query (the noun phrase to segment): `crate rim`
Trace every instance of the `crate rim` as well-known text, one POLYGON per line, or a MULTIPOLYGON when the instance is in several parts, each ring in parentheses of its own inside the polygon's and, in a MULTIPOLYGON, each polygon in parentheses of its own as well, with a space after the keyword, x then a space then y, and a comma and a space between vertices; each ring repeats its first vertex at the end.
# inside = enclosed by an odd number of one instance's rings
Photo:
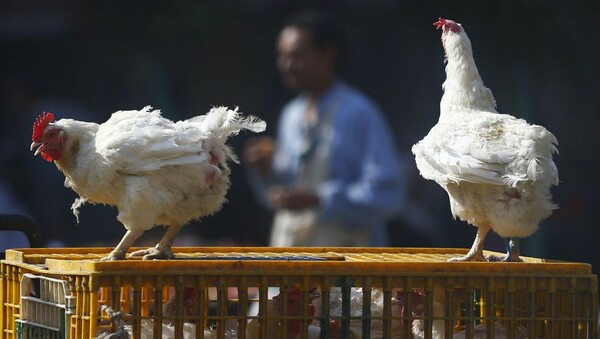
MULTIPOLYGON (((197 274, 201 272, 206 274, 239 275, 255 275, 259 273, 265 275, 319 275, 323 273, 338 275, 364 273, 364 265, 368 263, 370 274, 380 275, 393 273, 404 274, 429 272, 435 275, 447 275, 457 271, 463 276, 470 273, 480 276, 496 276, 508 273, 514 276, 527 276, 551 273, 553 277, 576 274, 593 277, 591 264, 524 257, 525 263, 454 262, 434 261, 418 261, 338 260, 308 261, 272 260, 214 260, 188 259, 146 261, 139 259, 131 259, 112 261, 98 261, 89 257, 97 258, 109 252, 112 248, 100 247, 86 248, 28 249, 7 249, 5 263, 35 270, 42 270, 46 274, 63 274, 78 275, 101 274, 153 274, 152 268, 159 266, 163 274, 197 274), (64 258, 67 254, 75 257, 64 258)), ((435 254, 456 255, 466 254, 467 249, 447 248, 396 248, 382 247, 375 248, 355 247, 300 247, 296 248, 282 247, 173 247, 175 254, 201 253, 206 254, 240 253, 279 254, 290 253, 348 257, 355 255, 416 254, 431 255, 435 254)), ((134 247, 130 251, 139 249, 134 247)), ((498 253, 486 251, 491 254, 498 253)))

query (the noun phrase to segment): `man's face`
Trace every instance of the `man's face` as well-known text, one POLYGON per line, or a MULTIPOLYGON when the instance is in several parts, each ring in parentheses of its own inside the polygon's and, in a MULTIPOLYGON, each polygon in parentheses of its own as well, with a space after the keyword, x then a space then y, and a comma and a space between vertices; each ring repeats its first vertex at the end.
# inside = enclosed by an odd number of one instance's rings
POLYGON ((294 90, 301 91, 317 88, 322 80, 324 75, 332 72, 333 64, 331 58, 331 54, 326 51, 321 51, 314 46, 307 33, 300 29, 295 27, 286 27, 280 34, 277 46, 278 59, 277 60, 277 68, 281 74, 285 85, 294 90))

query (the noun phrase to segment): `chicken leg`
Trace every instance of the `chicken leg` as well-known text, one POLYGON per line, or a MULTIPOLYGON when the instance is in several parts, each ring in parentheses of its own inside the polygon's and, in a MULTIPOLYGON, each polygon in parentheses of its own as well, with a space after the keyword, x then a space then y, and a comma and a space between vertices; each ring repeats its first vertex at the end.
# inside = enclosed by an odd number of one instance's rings
POLYGON ((133 245, 134 241, 142 235, 144 231, 138 230, 128 230, 114 250, 109 253, 109 255, 99 260, 102 261, 115 260, 120 260, 125 259, 125 255, 128 249, 133 245))
POLYGON ((472 246, 466 256, 460 257, 455 257, 448 260, 452 262, 461 261, 488 261, 483 254, 483 250, 484 242, 485 238, 491 227, 488 225, 478 226, 478 230, 474 241, 472 246))
POLYGON ((524 262, 520 257, 520 238, 516 237, 512 237, 510 238, 504 238, 505 243, 507 252, 505 256, 497 256, 491 255, 487 256, 488 261, 495 262, 524 262))
POLYGON ((171 259, 175 257, 171 249, 175 236, 177 235, 183 226, 183 224, 176 224, 169 226, 165 234, 158 244, 154 247, 149 248, 144 250, 139 250, 131 253, 131 256, 143 256, 143 260, 164 259, 171 259))

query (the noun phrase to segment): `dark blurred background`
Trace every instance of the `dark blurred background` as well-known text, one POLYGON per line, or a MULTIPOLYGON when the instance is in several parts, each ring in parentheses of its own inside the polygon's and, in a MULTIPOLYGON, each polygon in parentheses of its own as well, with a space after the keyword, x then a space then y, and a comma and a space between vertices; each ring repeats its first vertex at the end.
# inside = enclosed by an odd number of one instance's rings
MULTIPOLYGON (((298 9, 320 8, 332 13, 344 27, 348 44, 343 64, 343 78, 371 96, 380 105, 392 127, 407 170, 410 187, 410 202, 389 227, 394 246, 470 247, 476 229, 451 218, 446 193, 434 183, 419 178, 410 149, 438 120, 441 84, 445 78, 440 32, 431 25, 440 16, 461 22, 471 39, 477 64, 486 85, 493 90, 499 110, 547 127, 559 140, 560 155, 556 157, 562 184, 552 192, 561 208, 544 221, 540 230, 522 243, 522 255, 592 263, 597 273, 600 264, 599 235, 596 208, 600 208, 598 188, 600 129, 600 41, 595 33, 600 6, 599 0, 571 1, 393 1, 389 0, 305 1, 258 0, 168 1, 4 1, 0 3, 0 213, 30 213, 41 225, 44 239, 48 246, 114 246, 125 231, 116 219, 117 210, 106 206, 82 207, 79 226, 69 208, 76 195, 63 186, 64 176, 52 165, 29 153, 32 121, 43 111, 52 111, 56 116, 102 122, 118 109, 140 109, 147 104, 161 109, 165 116, 176 121, 205 113, 214 105, 240 106, 242 112, 258 115, 269 123, 267 134, 273 135, 281 106, 294 95, 283 87, 275 68, 275 40, 285 17, 298 9)), ((246 183, 243 167, 234 165, 228 203, 218 214, 186 227, 175 244, 266 245, 271 215, 256 204, 246 183)), ((243 134, 231 140, 238 154, 247 135, 243 134)), ((489 240, 489 248, 503 249, 498 238, 489 240)), ((148 243, 163 232, 159 229, 146 235, 148 243)))

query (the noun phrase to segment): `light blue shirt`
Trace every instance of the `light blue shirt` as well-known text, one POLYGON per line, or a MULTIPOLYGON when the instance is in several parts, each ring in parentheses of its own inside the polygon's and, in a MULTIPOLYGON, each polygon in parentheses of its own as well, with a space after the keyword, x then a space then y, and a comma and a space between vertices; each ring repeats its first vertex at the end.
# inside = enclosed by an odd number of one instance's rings
MULTIPOLYGON (((392 134, 382 114, 373 102, 362 93, 339 80, 318 100, 317 109, 321 119, 326 112, 331 111, 330 122, 333 133, 330 144, 329 177, 318 186, 317 191, 320 200, 319 213, 319 220, 344 224, 350 229, 360 227, 371 227, 371 246, 387 246, 390 242, 385 223, 393 216, 399 213, 405 197, 405 182, 402 176, 400 160, 392 134)), ((306 132, 303 128, 305 115, 309 100, 306 95, 300 95, 284 106, 279 123, 271 178, 262 178, 255 173, 251 175, 250 182, 260 200, 266 204, 266 190, 272 185, 287 185, 292 186, 296 184, 302 155, 306 149, 304 141, 306 132)))

